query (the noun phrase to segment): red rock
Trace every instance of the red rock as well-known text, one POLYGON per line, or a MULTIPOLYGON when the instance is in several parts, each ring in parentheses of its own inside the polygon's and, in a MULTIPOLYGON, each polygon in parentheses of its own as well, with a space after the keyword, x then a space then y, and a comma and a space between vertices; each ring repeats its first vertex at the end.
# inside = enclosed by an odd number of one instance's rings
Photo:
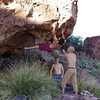
MULTIPOLYGON (((64 29, 64 33, 66 37, 70 35, 71 35, 72 32, 75 24, 76 23, 77 13, 77 0, 60 0, 53 2, 55 1, 49 0, 45 0, 47 1, 41 0, 2 0, 0 3, 0 45, 6 44, 11 46, 9 47, 13 47, 11 45, 10 39, 15 38, 16 41, 12 41, 12 43, 14 42, 16 46, 17 41, 20 41, 22 46, 23 44, 23 42, 21 42, 20 35, 28 34, 32 34, 33 37, 34 35, 37 41, 37 38, 39 42, 41 42, 49 40, 51 37, 52 36, 51 31, 53 27, 52 25, 55 23, 58 23, 58 25, 56 28, 56 33, 58 37, 61 35, 62 28, 64 29), (20 34, 19 36, 15 34, 20 34), (18 36, 19 37, 14 37, 16 36, 18 36), (16 40, 17 39, 19 40, 16 40)), ((1 47, 4 47, 5 49, 5 45, 1 47)), ((25 37, 26 39, 28 38, 26 37, 25 37)), ((35 41, 34 43, 36 43, 35 41)), ((19 46, 20 48, 20 45, 19 46)))
POLYGON ((84 43, 85 45, 86 51, 86 55, 92 58, 100 60, 100 36, 94 36, 96 37, 86 38, 84 43))

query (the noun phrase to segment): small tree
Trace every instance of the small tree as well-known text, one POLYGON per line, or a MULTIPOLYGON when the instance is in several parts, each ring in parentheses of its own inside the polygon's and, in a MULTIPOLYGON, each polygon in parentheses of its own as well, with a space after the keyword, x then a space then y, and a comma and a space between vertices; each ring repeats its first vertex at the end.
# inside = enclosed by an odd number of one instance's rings
POLYGON ((75 47, 76 51, 80 52, 78 51, 84 51, 84 40, 83 42, 82 37, 78 36, 73 36, 73 35, 69 37, 65 40, 75 47))

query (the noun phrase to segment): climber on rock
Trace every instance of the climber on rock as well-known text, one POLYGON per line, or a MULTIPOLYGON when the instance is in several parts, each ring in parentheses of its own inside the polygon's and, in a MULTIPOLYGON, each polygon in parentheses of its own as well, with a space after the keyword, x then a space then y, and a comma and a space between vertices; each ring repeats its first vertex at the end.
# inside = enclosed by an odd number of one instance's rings
POLYGON ((56 34, 55 33, 55 26, 52 31, 53 39, 53 41, 51 43, 50 41, 45 43, 38 44, 30 47, 26 47, 24 48, 25 50, 30 49, 36 49, 45 50, 49 52, 52 52, 52 50, 60 48, 65 41, 65 38, 63 32, 62 33, 62 37, 58 39, 57 38, 56 34))

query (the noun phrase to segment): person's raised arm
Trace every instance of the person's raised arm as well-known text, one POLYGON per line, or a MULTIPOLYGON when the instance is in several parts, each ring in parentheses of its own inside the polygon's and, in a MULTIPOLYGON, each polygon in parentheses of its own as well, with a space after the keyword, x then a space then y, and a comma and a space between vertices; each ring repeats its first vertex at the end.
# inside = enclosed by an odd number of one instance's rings
POLYGON ((39 47, 39 45, 34 45, 36 46, 24 47, 25 50, 32 49, 38 49, 39 47))
POLYGON ((64 49, 62 54, 60 51, 56 50, 55 52, 59 55, 57 56, 65 57, 66 53, 64 49))
POLYGON ((52 65, 50 72, 50 76, 52 76, 53 68, 54 70, 54 65, 52 65))
POLYGON ((64 30, 65 29, 62 29, 61 34, 62 34, 62 38, 65 39, 64 30))
POLYGON ((31 47, 24 47, 25 50, 32 49, 34 48, 31 47))
POLYGON ((64 74, 64 71, 63 64, 61 68, 62 74, 62 78, 64 74))
POLYGON ((58 40, 56 34, 56 29, 57 23, 55 23, 51 26, 53 26, 52 33, 54 41, 57 41, 58 40))

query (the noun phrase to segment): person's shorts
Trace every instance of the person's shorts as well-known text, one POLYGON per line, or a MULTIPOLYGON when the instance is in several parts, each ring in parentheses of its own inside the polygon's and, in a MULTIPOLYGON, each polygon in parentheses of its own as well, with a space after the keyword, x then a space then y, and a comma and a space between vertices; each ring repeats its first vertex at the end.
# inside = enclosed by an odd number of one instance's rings
POLYGON ((58 83, 60 83, 62 80, 62 75, 60 74, 54 74, 54 80, 58 83))

